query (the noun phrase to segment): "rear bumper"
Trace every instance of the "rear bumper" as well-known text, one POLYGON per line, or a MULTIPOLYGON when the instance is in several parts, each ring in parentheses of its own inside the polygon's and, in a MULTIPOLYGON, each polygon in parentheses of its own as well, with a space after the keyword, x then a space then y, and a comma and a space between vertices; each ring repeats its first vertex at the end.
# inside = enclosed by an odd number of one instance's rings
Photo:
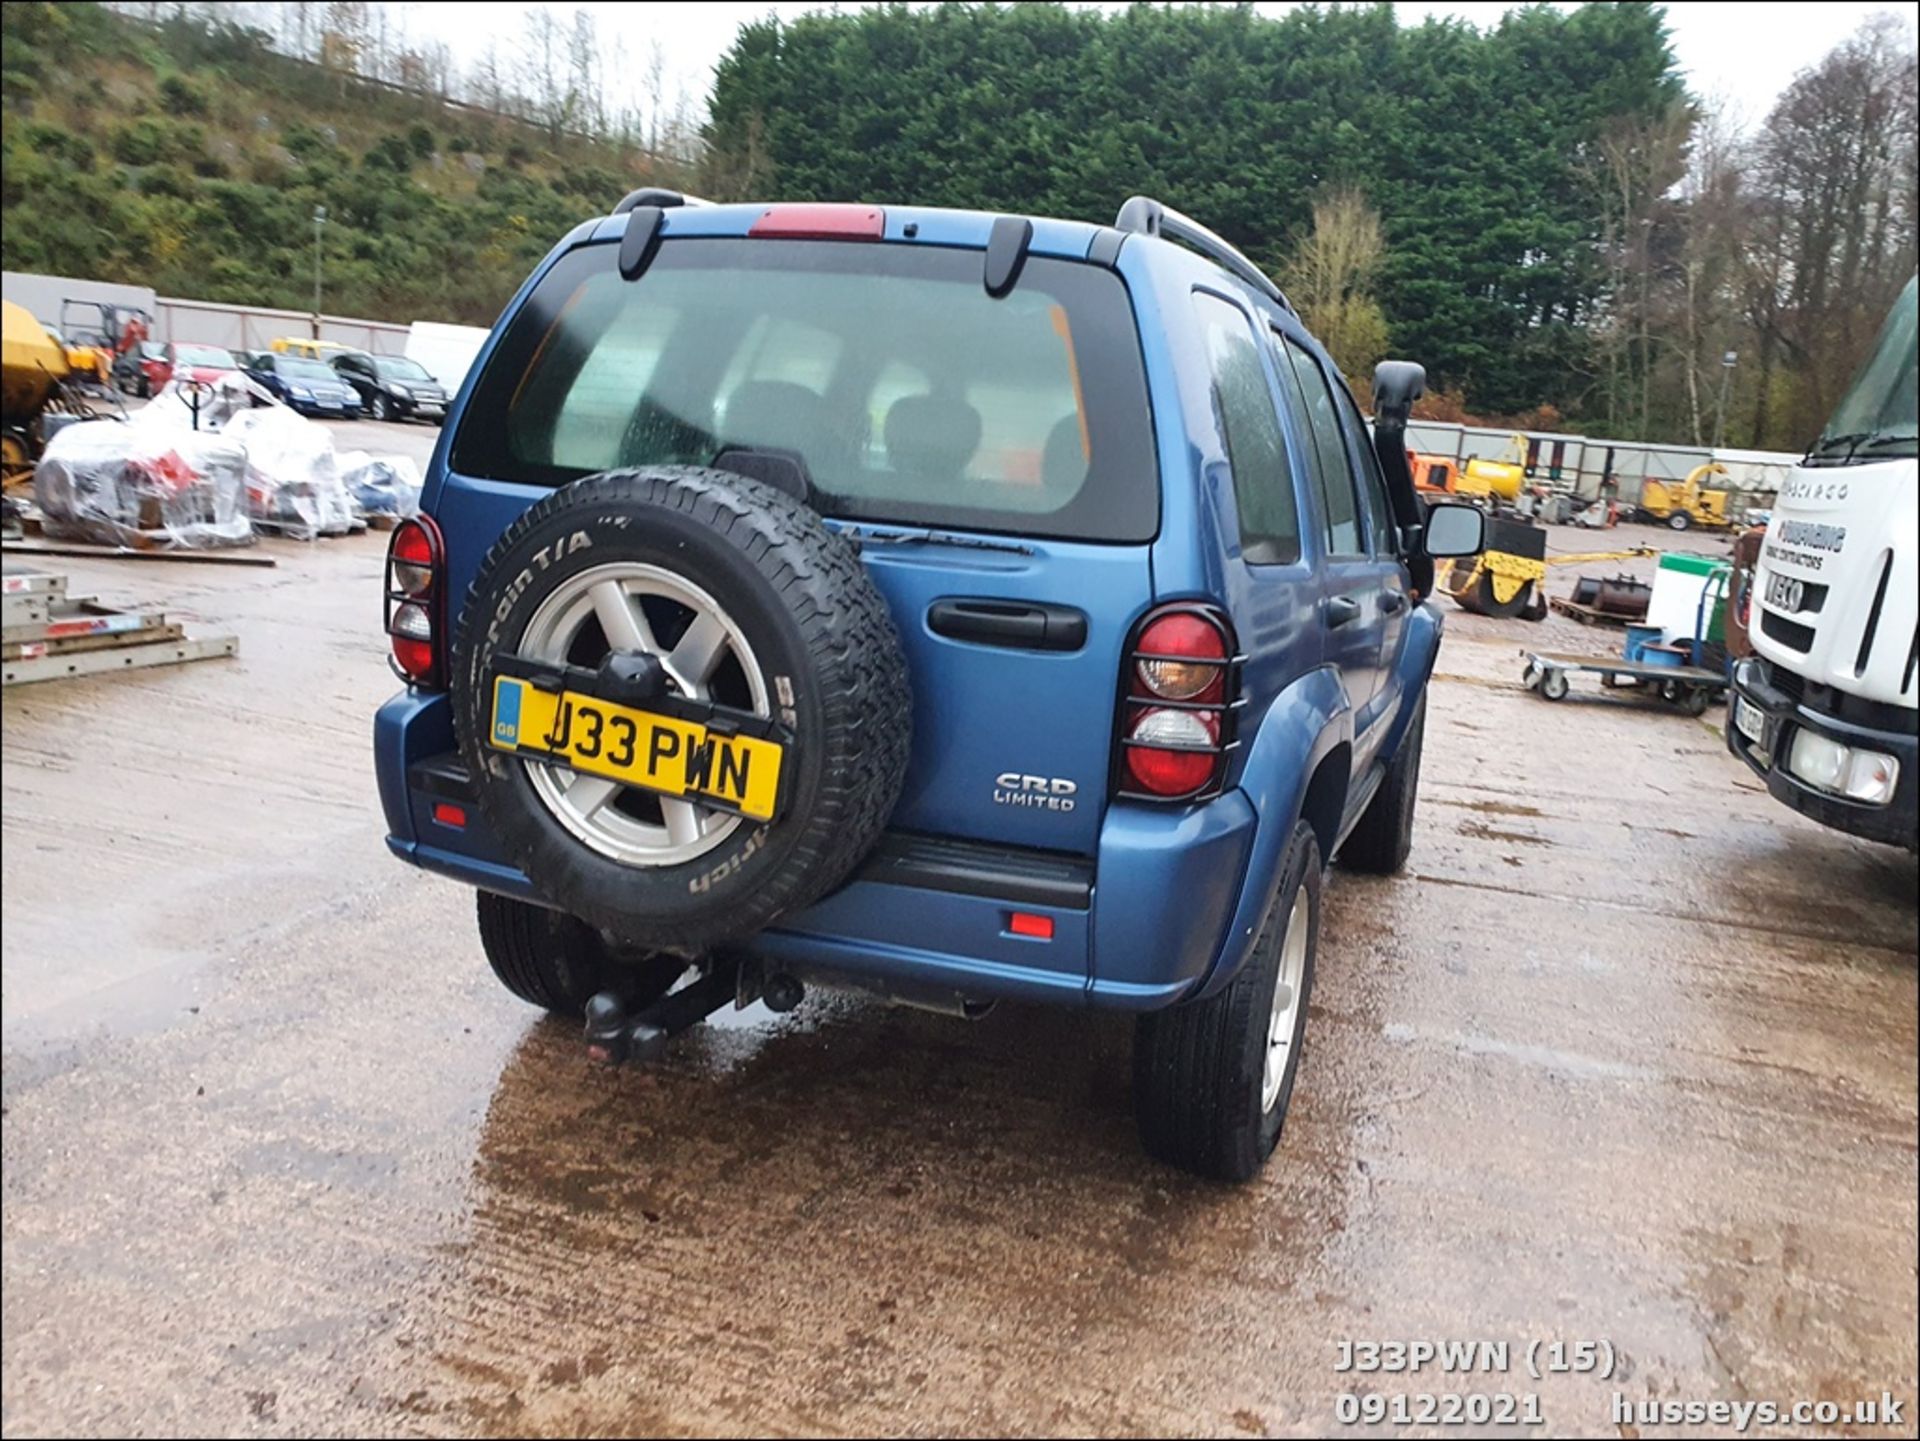
POLYGON ((1873 841, 1915 849, 1920 841, 1920 740, 1913 734, 1841 720, 1798 701, 1770 682, 1766 665, 1757 657, 1746 657, 1735 667, 1726 735, 1728 748, 1766 782, 1770 794, 1778 801, 1824 825, 1873 841), (1807 729, 1854 748, 1878 751, 1895 757, 1900 767, 1893 798, 1885 805, 1865 805, 1808 785, 1790 772, 1785 763, 1796 729, 1807 729), (1734 708, 1742 700, 1765 716, 1763 737, 1757 742, 1743 734, 1734 720, 1734 708))
MULTIPOLYGON (((747 950, 802 975, 841 976, 885 988, 1143 1011, 1168 1006, 1194 992, 1215 965, 1240 896, 1254 832, 1255 812, 1237 789, 1204 805, 1175 810, 1116 802, 1107 812, 1096 857, 889 833, 843 887, 752 940, 747 950), (1047 939, 1013 931, 1015 912, 1052 923, 1047 939)), ((532 901, 539 899, 527 878, 500 853, 454 750, 446 698, 401 694, 382 707, 375 719, 376 767, 391 849, 398 858, 469 885, 532 901)))

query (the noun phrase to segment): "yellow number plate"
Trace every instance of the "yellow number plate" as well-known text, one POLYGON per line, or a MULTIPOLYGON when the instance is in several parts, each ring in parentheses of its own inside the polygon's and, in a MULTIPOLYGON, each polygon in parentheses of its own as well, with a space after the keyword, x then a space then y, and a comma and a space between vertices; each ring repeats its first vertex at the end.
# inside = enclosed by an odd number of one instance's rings
POLYGON ((495 682, 490 740, 493 748, 552 756, 579 770, 673 797, 695 796, 719 801, 753 819, 770 820, 773 816, 783 749, 776 741, 714 734, 703 725, 604 701, 569 691, 542 691, 523 679, 501 676, 495 682))

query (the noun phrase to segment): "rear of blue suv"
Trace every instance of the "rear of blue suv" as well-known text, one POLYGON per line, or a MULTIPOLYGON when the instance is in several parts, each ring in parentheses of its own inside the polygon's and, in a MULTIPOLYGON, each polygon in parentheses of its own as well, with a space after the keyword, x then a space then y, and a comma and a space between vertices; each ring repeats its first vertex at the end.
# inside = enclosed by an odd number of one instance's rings
POLYGON ((1439 637, 1438 612, 1421 601, 1425 521, 1386 425, 1376 445, 1336 372, 1273 287, 1213 236, 1148 202, 1131 202, 1117 227, 938 210, 807 205, 701 206, 646 191, 564 239, 511 303, 452 410, 428 477, 421 520, 396 531, 388 565, 388 631, 406 688, 375 719, 377 769, 394 853, 480 889, 480 937, 497 974, 521 997, 585 1021, 602 1051, 646 1050, 717 1003, 756 995, 782 1007, 819 979, 968 1013, 1005 997, 1141 1011, 1134 1080, 1143 1136, 1153 1153, 1201 1172, 1244 1179, 1275 1145, 1298 1064, 1327 861, 1397 869, 1409 845, 1425 685, 1439 637))

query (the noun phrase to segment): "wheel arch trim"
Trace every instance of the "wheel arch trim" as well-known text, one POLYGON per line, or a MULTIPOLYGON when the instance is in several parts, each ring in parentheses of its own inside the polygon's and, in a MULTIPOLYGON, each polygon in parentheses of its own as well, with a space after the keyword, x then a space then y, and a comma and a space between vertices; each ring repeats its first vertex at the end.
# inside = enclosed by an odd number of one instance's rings
POLYGON ((1354 716, 1335 670, 1322 665, 1293 682, 1271 701, 1255 730, 1239 783, 1258 817, 1245 873, 1232 918, 1206 977, 1192 995, 1196 998, 1211 996, 1232 982, 1251 954, 1280 879, 1287 848, 1304 807, 1309 787, 1322 764, 1344 745, 1351 754, 1354 716))

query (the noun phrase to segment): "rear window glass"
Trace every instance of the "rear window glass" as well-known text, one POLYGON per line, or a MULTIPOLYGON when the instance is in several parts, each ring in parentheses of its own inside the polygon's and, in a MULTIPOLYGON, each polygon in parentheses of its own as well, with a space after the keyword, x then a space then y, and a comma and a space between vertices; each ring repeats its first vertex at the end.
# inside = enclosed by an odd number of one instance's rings
POLYGON ((639 282, 620 280, 611 243, 583 247, 562 258, 513 319, 481 378, 454 445, 454 468, 480 477, 557 485, 603 469, 650 464, 706 464, 733 447, 796 452, 805 462, 823 514, 1118 542, 1150 539, 1158 526, 1158 481, 1139 344, 1124 286, 1109 270, 1034 256, 1011 293, 996 301, 983 291, 983 252, 918 246, 728 239, 669 240, 639 282))

